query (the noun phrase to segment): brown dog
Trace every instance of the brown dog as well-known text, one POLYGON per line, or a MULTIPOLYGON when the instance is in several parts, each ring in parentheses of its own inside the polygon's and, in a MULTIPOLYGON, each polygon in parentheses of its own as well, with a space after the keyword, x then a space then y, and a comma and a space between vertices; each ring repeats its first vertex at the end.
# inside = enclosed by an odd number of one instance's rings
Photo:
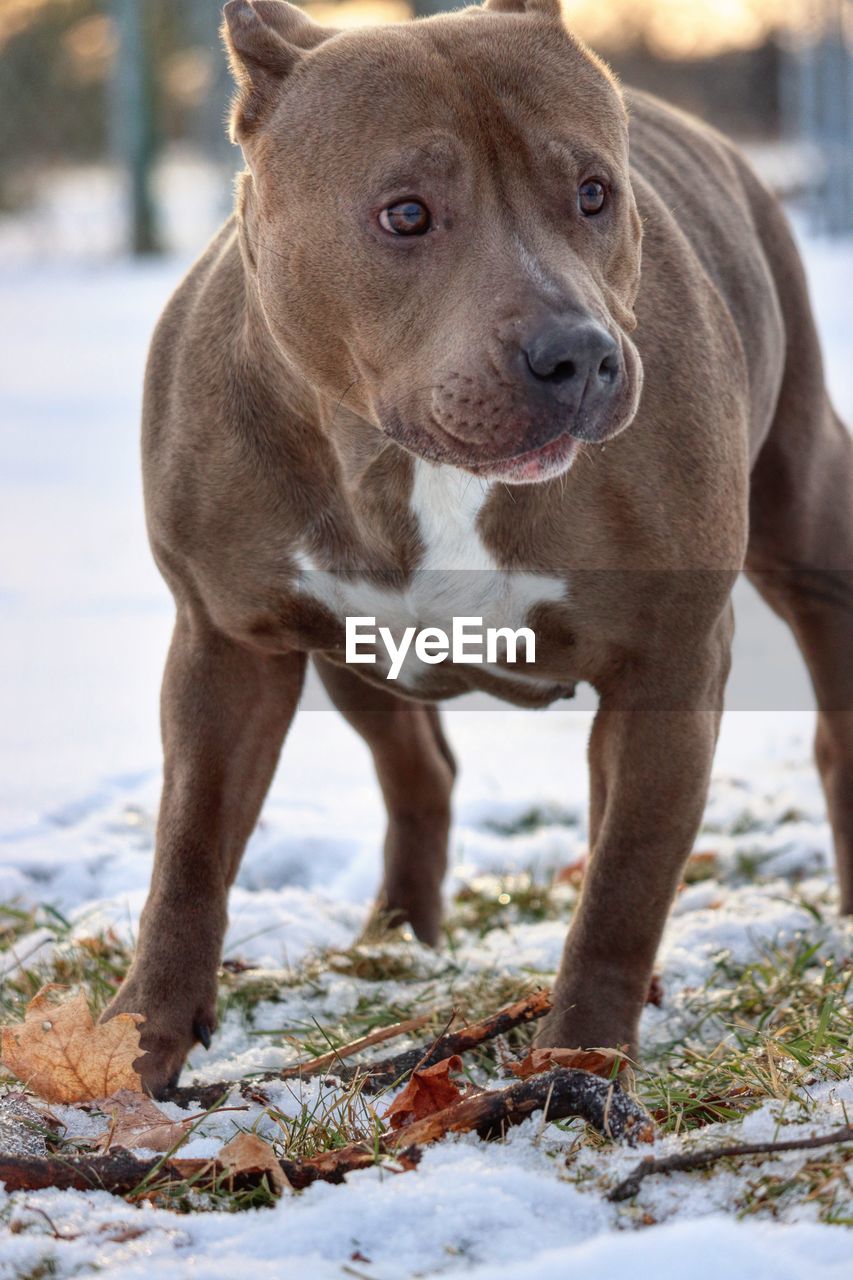
POLYGON ((853 910, 853 612, 853 444, 829 405, 801 268, 782 214, 734 148, 708 129, 640 94, 625 98, 605 68, 564 30, 556 0, 505 0, 407 26, 334 34, 279 0, 230 0, 225 29, 239 89, 233 127, 246 157, 237 210, 177 291, 154 336, 145 395, 144 466, 151 544, 178 606, 162 696, 165 778, 153 880, 132 969, 110 1008, 145 1014, 143 1078, 155 1093, 175 1080, 193 1041, 210 1042, 228 894, 297 705, 309 653, 336 704, 370 744, 389 813, 380 908, 437 942, 454 767, 433 703, 472 687, 538 706, 589 681, 601 695, 590 744, 592 860, 539 1043, 561 1045, 633 1044, 664 919, 702 815, 729 662, 732 576, 745 565, 794 630, 812 674, 820 707, 818 755, 836 840, 843 909, 853 910), (504 659, 482 665, 407 659, 394 685, 381 665, 346 665, 345 616, 443 626, 456 613, 536 631, 536 664, 522 675, 504 659))

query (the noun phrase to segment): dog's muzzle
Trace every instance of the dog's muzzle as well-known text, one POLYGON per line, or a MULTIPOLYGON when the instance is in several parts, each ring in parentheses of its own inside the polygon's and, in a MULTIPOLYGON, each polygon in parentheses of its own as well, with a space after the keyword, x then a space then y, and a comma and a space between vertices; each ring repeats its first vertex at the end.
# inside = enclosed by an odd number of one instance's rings
POLYGON ((623 395, 626 372, 619 343, 600 323, 588 318, 553 318, 530 330, 521 340, 515 358, 519 373, 526 381, 529 391, 553 412, 561 410, 573 438, 594 443, 608 437, 613 419, 613 409, 623 395))

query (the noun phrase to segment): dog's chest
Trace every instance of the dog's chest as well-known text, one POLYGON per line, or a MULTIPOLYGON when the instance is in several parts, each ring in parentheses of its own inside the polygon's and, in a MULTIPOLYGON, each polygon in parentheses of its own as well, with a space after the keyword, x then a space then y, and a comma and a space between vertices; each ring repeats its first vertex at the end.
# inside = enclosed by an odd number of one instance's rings
MULTIPOLYGON (((322 602, 343 624, 347 617, 373 618, 377 629, 385 626, 398 642, 406 628, 437 628, 451 636, 455 618, 481 619, 482 630, 508 628, 515 631, 524 626, 537 604, 566 601, 566 582, 555 576, 502 568, 483 538, 479 526, 480 514, 489 496, 488 488, 474 477, 452 468, 416 461, 410 503, 417 524, 423 549, 419 562, 400 589, 393 589, 362 577, 319 571, 307 555, 299 555, 302 569, 300 588, 322 602)), ((413 648, 406 656, 397 684, 419 689, 437 670, 419 661, 413 648)), ((491 664, 487 669, 492 675, 500 673, 523 679, 536 678, 535 669, 491 664)), ((377 652, 378 665, 382 666, 382 655, 377 652)))

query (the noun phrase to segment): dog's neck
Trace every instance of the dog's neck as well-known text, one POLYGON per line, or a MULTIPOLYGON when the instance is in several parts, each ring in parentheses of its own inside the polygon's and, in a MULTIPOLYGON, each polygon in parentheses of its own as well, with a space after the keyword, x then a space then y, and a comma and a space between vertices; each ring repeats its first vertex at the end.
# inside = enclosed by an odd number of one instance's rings
MULTIPOLYGON (((277 409, 254 424, 264 437, 254 442, 265 463, 293 471, 294 455, 323 477, 323 486, 333 509, 323 513, 334 524, 347 531, 347 539, 354 549, 360 546, 367 560, 372 560, 371 547, 384 560, 406 565, 412 540, 410 504, 414 475, 413 459, 407 451, 383 434, 376 426, 346 406, 346 388, 335 398, 322 394, 281 349, 271 332, 258 293, 254 273, 246 262, 245 277, 245 314, 239 337, 241 365, 249 371, 264 405, 277 409)), ((247 248, 241 233, 241 247, 245 258, 247 248)))

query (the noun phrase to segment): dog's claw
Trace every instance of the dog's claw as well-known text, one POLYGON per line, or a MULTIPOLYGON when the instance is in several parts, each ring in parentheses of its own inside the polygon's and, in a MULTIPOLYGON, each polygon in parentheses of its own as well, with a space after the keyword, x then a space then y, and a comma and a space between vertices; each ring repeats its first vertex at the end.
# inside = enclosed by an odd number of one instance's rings
POLYGON ((209 1050, 211 1045, 212 1033, 210 1026, 206 1022, 196 1021, 193 1024, 193 1032, 195 1037, 203 1046, 205 1050, 209 1050))

